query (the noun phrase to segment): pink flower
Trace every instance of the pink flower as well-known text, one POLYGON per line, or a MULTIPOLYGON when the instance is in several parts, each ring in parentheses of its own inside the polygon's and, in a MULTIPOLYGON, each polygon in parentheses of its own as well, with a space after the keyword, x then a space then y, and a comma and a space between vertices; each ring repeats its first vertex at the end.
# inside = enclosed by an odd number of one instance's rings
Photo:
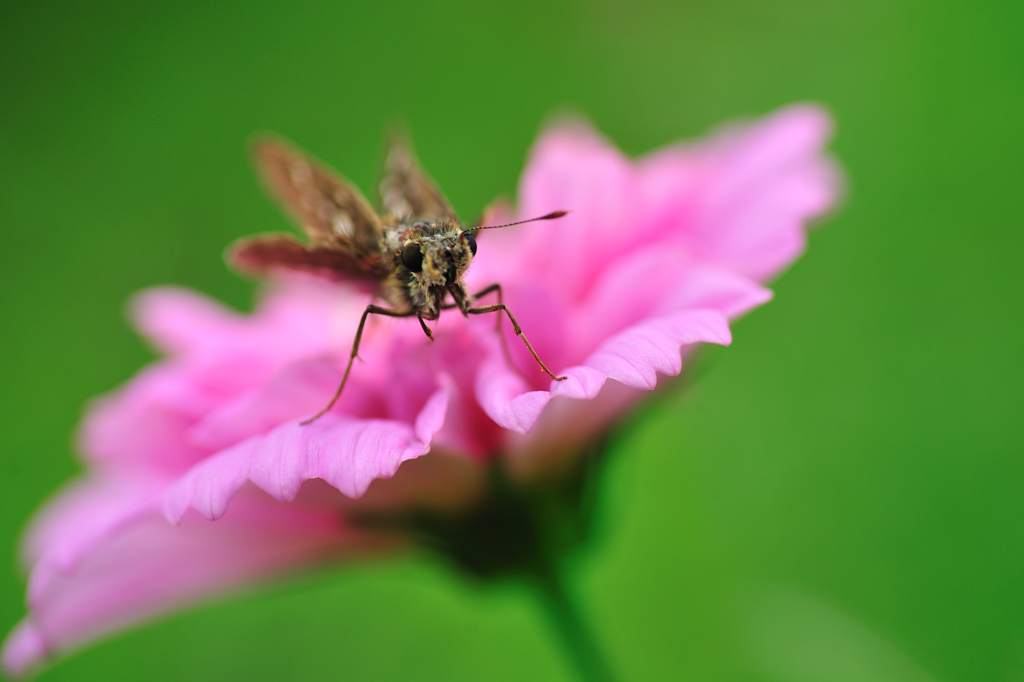
POLYGON ((307 427, 298 424, 325 404, 340 378, 366 295, 351 287, 315 281, 285 281, 270 287, 253 315, 239 315, 186 290, 162 289, 143 293, 133 306, 137 326, 167 357, 90 407, 79 437, 88 472, 54 498, 35 518, 25 541, 29 613, 3 644, 3 669, 16 675, 49 656, 205 595, 323 562, 397 548, 407 541, 401 533, 354 523, 355 512, 465 508, 486 493, 484 465, 500 457, 525 482, 572 469, 582 448, 666 375, 679 374, 684 356, 699 342, 730 343, 729 320, 770 299, 762 284, 803 252, 806 222, 830 208, 836 193, 836 172, 822 150, 831 129, 827 116, 811 106, 788 108, 753 124, 728 128, 702 143, 673 146, 632 163, 590 129, 578 124, 552 128, 536 144, 520 186, 519 218, 568 208, 566 219, 485 233, 468 278, 471 291, 499 281, 506 301, 545 363, 568 380, 552 383, 504 322, 506 354, 489 317, 466 320, 452 310, 441 317, 431 344, 414 321, 385 319, 370 324, 346 391, 332 411, 307 427))

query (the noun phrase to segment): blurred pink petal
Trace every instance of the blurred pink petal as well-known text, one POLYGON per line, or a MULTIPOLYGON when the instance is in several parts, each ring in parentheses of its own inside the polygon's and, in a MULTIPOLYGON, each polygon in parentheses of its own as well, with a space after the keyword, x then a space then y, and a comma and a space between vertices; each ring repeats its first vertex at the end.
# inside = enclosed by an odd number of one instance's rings
POLYGON ((640 167, 649 204, 668 218, 664 223, 699 257, 763 282, 785 268, 804 251, 807 221, 824 213, 834 204, 838 190, 838 170, 822 150, 832 133, 831 119, 818 108, 804 105, 787 108, 748 126, 729 126, 705 144, 675 146, 649 156, 640 167))
POLYGON ((501 242, 501 248, 489 251, 482 246, 475 273, 478 282, 523 271, 551 283, 551 294, 571 299, 582 295, 592 281, 592 275, 637 246, 656 243, 683 245, 691 254, 762 282, 777 273, 802 253, 806 223, 830 209, 839 191, 839 174, 833 161, 823 152, 832 128, 828 115, 814 105, 796 105, 781 110, 749 125, 730 125, 706 141, 673 145, 633 163, 584 123, 576 122, 550 130, 536 143, 521 182, 518 217, 538 216, 559 207, 572 212, 556 224, 534 224, 486 235, 487 242, 501 242))
MULTIPOLYGON (((131 623, 147 619, 205 595, 232 589, 296 566, 311 565, 381 544, 379 537, 369 541, 342 528, 337 515, 293 505, 280 505, 256 493, 238 497, 230 512, 215 524, 197 516, 187 516, 179 527, 168 524, 157 508, 127 510, 116 531, 95 539, 90 551, 79 556, 74 569, 61 570, 44 561, 45 574, 34 573, 29 602, 32 611, 5 642, 2 655, 4 668, 9 674, 20 675, 43 657, 73 649, 131 623)), ((65 517, 67 524, 79 525, 73 517, 65 517)))

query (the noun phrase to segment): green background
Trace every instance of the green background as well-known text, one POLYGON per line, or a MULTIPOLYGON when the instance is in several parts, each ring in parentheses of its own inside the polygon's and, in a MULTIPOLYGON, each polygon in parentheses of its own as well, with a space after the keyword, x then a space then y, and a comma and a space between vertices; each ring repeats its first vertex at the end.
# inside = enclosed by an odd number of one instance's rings
MULTIPOLYGON (((220 254, 232 239, 286 224, 255 183, 244 149, 253 132, 270 129, 292 138, 367 188, 373 179, 386 123, 401 118, 413 129, 421 157, 463 215, 473 216, 498 193, 512 194, 526 151, 545 117, 565 106, 582 111, 631 155, 647 151, 738 116, 759 115, 800 99, 823 102, 838 119, 834 151, 846 169, 850 191, 839 214, 811 236, 809 253, 775 284, 776 300, 736 324, 734 346, 708 352, 696 379, 645 409, 619 432, 602 494, 598 540, 576 563, 573 584, 623 680, 1024 680, 1024 399, 1021 331, 1024 120, 1024 3, 923 0, 669 2, 363 3, 145 3, 111 0, 66 4, 44 1, 0 4, 0 421, 0 622, 5 631, 23 615, 23 582, 11 557, 24 520, 48 493, 78 470, 68 442, 85 400, 124 381, 152 356, 123 321, 124 300, 134 291, 154 284, 182 283, 246 309, 254 286, 228 273, 220 254)), ((532 594, 514 585, 472 586, 425 558, 335 568, 179 614, 94 646, 45 671, 39 679, 569 680, 573 676, 532 594)))

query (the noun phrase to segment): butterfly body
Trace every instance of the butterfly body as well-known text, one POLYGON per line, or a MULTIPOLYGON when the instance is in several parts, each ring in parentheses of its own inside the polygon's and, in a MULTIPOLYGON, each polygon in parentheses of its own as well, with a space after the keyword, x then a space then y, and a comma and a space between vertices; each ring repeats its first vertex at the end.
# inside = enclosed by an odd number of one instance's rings
POLYGON ((448 295, 458 304, 463 313, 467 315, 469 298, 463 279, 475 253, 475 239, 464 232, 456 220, 448 218, 440 220, 422 220, 384 228, 383 251, 390 264, 390 274, 382 283, 380 295, 396 309, 414 311, 425 320, 437 320, 448 295))
MULTIPOLYGON (((417 317, 426 336, 434 338, 426 322, 437 320, 444 309, 457 307, 463 315, 503 312, 542 370, 553 379, 560 381, 540 360, 507 307, 501 301, 501 287, 497 283, 469 296, 463 278, 478 248, 473 231, 490 227, 463 229, 449 202, 420 168, 409 146, 399 137, 392 138, 380 188, 382 211, 380 216, 353 185, 282 140, 265 139, 254 146, 255 164, 269 190, 303 229, 309 241, 303 242, 288 234, 262 235, 241 240, 228 249, 227 259, 242 272, 262 276, 284 271, 310 274, 333 281, 360 285, 391 306, 368 305, 360 321, 346 370, 336 394, 322 411, 304 423, 311 423, 327 412, 340 396, 353 365, 368 315, 375 314, 396 317, 417 317), (488 293, 497 293, 498 304, 474 307, 473 302, 488 293)), ((565 211, 556 211, 535 221, 561 217, 565 211)))

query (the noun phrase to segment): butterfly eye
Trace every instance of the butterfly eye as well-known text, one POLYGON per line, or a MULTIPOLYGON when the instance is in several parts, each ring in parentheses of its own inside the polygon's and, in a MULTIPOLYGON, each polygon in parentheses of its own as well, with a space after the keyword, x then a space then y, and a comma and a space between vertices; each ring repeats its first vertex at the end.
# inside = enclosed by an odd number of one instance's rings
POLYGON ((422 271, 423 265, 423 256, 421 248, 419 244, 412 242, 407 242, 402 250, 400 258, 404 266, 410 271, 414 273, 418 273, 422 271))
POLYGON ((473 235, 467 232, 462 233, 469 245, 472 255, 475 256, 477 252, 477 243, 473 235))

